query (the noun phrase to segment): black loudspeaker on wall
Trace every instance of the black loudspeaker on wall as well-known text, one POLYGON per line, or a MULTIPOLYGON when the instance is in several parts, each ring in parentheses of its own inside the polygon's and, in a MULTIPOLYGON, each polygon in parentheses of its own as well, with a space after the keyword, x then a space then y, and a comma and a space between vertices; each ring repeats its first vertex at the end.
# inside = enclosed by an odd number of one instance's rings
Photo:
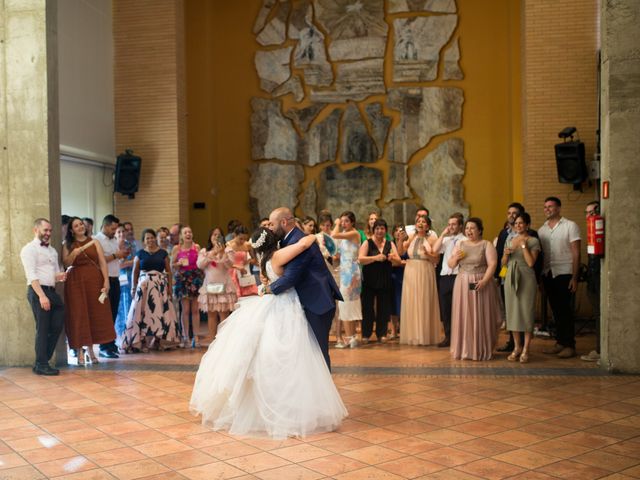
POLYGON ((555 144, 555 152, 557 167, 558 179, 560 183, 565 183, 577 185, 587 180, 588 176, 585 160, 585 150, 584 143, 577 141, 571 141, 562 143, 555 144))
POLYGON ((141 167, 141 157, 134 155, 132 150, 128 149, 123 153, 117 156, 114 185, 114 191, 129 196, 129 198, 134 198, 139 186, 140 173, 141 167))

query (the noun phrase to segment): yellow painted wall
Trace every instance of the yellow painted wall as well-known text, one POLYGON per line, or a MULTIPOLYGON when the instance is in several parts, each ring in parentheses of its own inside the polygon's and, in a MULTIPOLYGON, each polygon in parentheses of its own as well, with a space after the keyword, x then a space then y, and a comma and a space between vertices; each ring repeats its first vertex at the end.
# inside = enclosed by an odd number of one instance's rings
MULTIPOLYGON (((189 202, 206 201, 207 210, 190 210, 190 221, 198 239, 204 240, 207 230, 214 225, 225 225, 230 218, 237 218, 248 223, 250 218, 248 203, 249 176, 248 169, 251 164, 250 123, 250 97, 268 95, 259 89, 259 82, 253 62, 254 53, 259 47, 252 32, 253 22, 261 4, 261 0, 243 0, 239 2, 224 0, 185 0, 189 182, 189 202)), ((466 77, 461 81, 435 81, 427 84, 457 86, 464 88, 463 125, 461 130, 435 138, 414 160, 433 149, 444 139, 454 136, 464 138, 467 170, 464 180, 465 196, 473 215, 479 215, 485 220, 487 237, 493 237, 502 225, 507 205, 510 201, 522 199, 522 176, 520 102, 520 2, 509 0, 492 0, 489 7, 487 2, 475 0, 458 0, 461 65, 466 77)), ((388 86, 400 86, 390 84, 391 48, 386 63, 388 86)), ((315 177, 325 165, 308 170, 310 178, 315 177)), ((386 114, 395 114, 394 126, 398 119, 394 112, 387 110, 386 114)), ((383 97, 371 97, 367 102, 379 100, 383 97)), ((432 209, 437 209, 437 205, 428 205, 432 209)))

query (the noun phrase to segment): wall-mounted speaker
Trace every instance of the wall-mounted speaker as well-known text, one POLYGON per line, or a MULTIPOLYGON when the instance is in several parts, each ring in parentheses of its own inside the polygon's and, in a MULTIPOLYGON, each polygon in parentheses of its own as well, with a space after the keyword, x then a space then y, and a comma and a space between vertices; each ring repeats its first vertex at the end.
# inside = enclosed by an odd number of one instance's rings
POLYGON ((555 150, 558 178, 559 182, 577 185, 588 179, 588 173, 585 161, 585 150, 584 143, 571 141, 562 143, 555 144, 555 150))
POLYGON ((118 155, 116 165, 114 185, 114 191, 129 196, 129 198, 134 198, 137 191, 138 192, 141 167, 141 157, 134 155, 132 150, 127 149, 124 153, 118 155))

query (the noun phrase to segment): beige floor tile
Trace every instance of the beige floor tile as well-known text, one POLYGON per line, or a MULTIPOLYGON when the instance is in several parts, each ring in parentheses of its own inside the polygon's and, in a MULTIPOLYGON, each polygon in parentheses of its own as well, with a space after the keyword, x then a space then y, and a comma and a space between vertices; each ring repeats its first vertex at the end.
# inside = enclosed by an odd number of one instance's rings
POLYGON ((451 468, 478 460, 483 458, 482 456, 452 447, 441 447, 441 448, 424 452, 418 455, 419 458, 451 468))
POLYGON ((50 478, 52 477, 71 474, 97 468, 98 466, 85 457, 80 455, 76 455, 74 456, 35 464, 36 468, 42 472, 45 476, 50 478))
POLYGON ((167 467, 151 459, 147 459, 126 463, 124 463, 104 468, 110 473, 120 480, 132 480, 164 473, 170 471, 167 467))
POLYGON ((421 458, 411 457, 406 457, 387 462, 377 465, 377 468, 390 472, 405 478, 416 478, 445 469, 446 467, 440 464, 428 461, 421 458))
POLYGON ((490 480, 499 480, 510 477, 516 476, 526 471, 526 469, 507 463, 488 458, 457 466, 456 469, 468 473, 490 480))
POLYGON ((345 452, 344 451, 343 455, 354 459, 369 465, 374 465, 404 457, 404 454, 393 450, 376 445, 372 446, 359 449, 345 452))
POLYGON ((87 458, 102 468, 106 467, 145 459, 146 457, 138 451, 130 447, 124 447, 85 455, 87 458))
POLYGON ((290 462, 282 458, 267 452, 260 452, 260 453, 233 458, 225 461, 229 464, 247 473, 253 474, 264 470, 276 468, 290 464, 290 462))
POLYGON ((331 456, 322 457, 300 463, 305 467, 324 475, 333 477, 340 474, 364 468, 368 465, 367 464, 343 455, 329 455, 331 456))
POLYGON ((197 450, 189 450, 160 456, 153 458, 158 462, 174 470, 179 470, 191 467, 212 463, 217 459, 201 451, 197 450))
POLYGON ((324 478, 324 475, 299 465, 289 465, 259 472, 254 475, 263 480, 281 480, 285 479, 306 480, 315 480, 324 478))

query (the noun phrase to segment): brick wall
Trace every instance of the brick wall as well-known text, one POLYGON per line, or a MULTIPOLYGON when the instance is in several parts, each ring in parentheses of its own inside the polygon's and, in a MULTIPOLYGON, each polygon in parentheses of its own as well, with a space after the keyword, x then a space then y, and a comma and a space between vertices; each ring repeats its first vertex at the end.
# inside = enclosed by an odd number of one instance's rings
MULTIPOLYGON (((522 0, 523 24, 522 66, 523 110, 523 181, 524 203, 531 215, 533 226, 537 228, 545 222, 542 207, 545 197, 552 195, 559 197, 563 201, 562 215, 577 222, 582 231, 583 243, 582 261, 586 263, 586 230, 583 209, 587 203, 597 197, 595 186, 584 185, 584 192, 574 191, 572 186, 558 183, 554 146, 561 141, 556 134, 566 126, 576 126, 580 139, 585 143, 587 166, 592 159, 596 145, 597 116, 597 98, 598 0, 522 0)), ((578 298, 582 312, 589 310, 585 296, 581 294, 578 298)))
POLYGON ((184 9, 182 0, 114 0, 113 4, 115 124, 117 153, 129 147, 143 159, 139 191, 133 200, 120 194, 115 195, 115 212, 121 219, 132 221, 138 234, 146 227, 169 226, 179 220, 185 221, 187 214, 186 141, 186 116, 184 58, 184 9))

